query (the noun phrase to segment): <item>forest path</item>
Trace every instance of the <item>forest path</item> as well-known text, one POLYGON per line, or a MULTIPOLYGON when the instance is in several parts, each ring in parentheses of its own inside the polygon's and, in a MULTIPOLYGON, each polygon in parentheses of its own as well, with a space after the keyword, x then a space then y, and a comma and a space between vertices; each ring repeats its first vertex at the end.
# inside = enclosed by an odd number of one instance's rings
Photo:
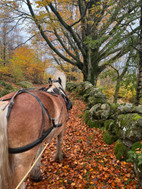
POLYGON ((115 144, 109 145, 105 144, 102 139, 102 132, 100 129, 92 128, 88 127, 84 122, 83 117, 83 112, 86 108, 85 104, 81 100, 77 99, 73 101, 73 107, 70 113, 70 119, 67 123, 67 128, 64 137, 63 150, 67 157, 63 162, 59 164, 53 161, 54 154, 56 149, 55 145, 56 143, 55 138, 49 145, 42 156, 42 164, 41 169, 43 178, 41 182, 37 183, 31 181, 29 177, 27 180, 27 189, 84 189, 140 189, 138 182, 134 174, 132 164, 124 161, 120 161, 116 159, 113 150, 115 144))

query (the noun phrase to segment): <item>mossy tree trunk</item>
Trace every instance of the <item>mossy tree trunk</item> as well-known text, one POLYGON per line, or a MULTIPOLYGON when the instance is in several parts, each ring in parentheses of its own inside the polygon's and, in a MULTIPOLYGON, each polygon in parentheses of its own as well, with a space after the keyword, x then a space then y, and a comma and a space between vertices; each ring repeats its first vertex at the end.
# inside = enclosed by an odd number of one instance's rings
POLYGON ((139 105, 140 104, 140 100, 142 96, 142 0, 141 0, 140 4, 141 8, 141 13, 140 24, 141 28, 140 33, 140 43, 139 58, 139 68, 138 81, 137 88, 136 101, 136 105, 139 105))
POLYGON ((84 56, 84 63, 82 71, 84 77, 84 81, 88 81, 94 85, 95 86, 96 86, 99 74, 106 68, 106 65, 100 66, 99 65, 98 56, 99 58, 99 53, 98 49, 94 49, 92 50, 89 46, 87 53, 88 54, 84 56))
POLYGON ((112 66, 111 67, 116 71, 117 77, 116 85, 115 90, 113 103, 117 103, 118 96, 120 87, 121 86, 121 82, 124 76, 127 71, 128 70, 130 57, 128 57, 126 64, 121 74, 119 72, 119 70, 118 70, 112 66))

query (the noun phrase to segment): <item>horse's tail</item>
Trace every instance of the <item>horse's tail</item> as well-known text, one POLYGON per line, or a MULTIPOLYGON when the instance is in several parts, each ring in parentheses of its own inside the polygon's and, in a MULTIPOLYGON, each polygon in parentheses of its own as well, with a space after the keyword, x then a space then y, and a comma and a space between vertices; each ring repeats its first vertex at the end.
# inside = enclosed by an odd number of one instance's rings
POLYGON ((0 102, 0 189, 6 189, 10 188, 8 186, 9 184, 8 183, 10 179, 9 180, 10 174, 9 157, 8 150, 8 145, 7 128, 7 116, 6 118, 8 108, 7 106, 8 102, 0 102))
POLYGON ((53 78, 54 80, 58 80, 59 76, 60 77, 62 81, 62 85, 64 90, 66 89, 66 77, 64 73, 65 72, 62 72, 58 70, 57 69, 54 73, 53 78))

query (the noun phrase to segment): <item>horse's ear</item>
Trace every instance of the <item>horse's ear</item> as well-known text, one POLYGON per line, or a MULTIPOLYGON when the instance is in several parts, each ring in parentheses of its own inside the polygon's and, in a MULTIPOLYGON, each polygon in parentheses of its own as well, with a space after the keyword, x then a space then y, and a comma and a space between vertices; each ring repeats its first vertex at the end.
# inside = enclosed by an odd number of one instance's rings
POLYGON ((62 85, 62 81, 60 77, 58 77, 59 84, 62 85))
POLYGON ((48 82, 51 86, 52 82, 51 77, 50 79, 49 77, 48 82))

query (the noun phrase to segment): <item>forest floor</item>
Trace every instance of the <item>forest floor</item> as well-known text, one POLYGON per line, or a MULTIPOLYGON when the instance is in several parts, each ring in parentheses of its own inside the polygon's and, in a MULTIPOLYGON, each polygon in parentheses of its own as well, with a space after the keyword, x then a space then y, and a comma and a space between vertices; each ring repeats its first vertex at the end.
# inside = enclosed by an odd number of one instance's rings
POLYGON ((137 178, 134 173, 132 164, 124 161, 120 161, 115 158, 114 151, 114 144, 110 145, 105 144, 102 139, 102 132, 100 129, 88 127, 84 122, 83 116, 83 112, 86 108, 86 106, 80 99, 72 100, 73 104, 73 108, 70 112, 70 119, 67 123, 67 128, 64 137, 63 150, 67 157, 65 158, 63 162, 59 164, 53 161, 56 148, 56 140, 54 139, 47 148, 42 156, 42 164, 41 168, 42 174, 42 179, 39 183, 33 182, 28 178, 26 182, 27 186, 27 189, 140 189, 137 178))

